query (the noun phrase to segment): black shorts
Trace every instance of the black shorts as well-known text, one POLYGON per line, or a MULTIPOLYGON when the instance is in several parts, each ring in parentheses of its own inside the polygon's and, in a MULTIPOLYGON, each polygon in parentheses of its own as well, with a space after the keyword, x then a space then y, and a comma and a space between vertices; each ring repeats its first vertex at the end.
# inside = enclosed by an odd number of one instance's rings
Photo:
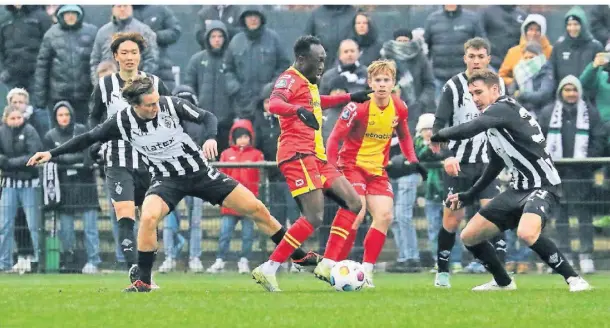
POLYGON ((478 212, 488 220, 493 223, 502 231, 514 229, 518 226, 521 216, 526 213, 531 213, 539 215, 542 219, 542 227, 544 227, 548 218, 552 216, 559 203, 559 197, 554 193, 543 189, 533 189, 526 191, 519 191, 512 189, 507 190, 494 198, 484 207, 478 212))
POLYGON ((146 196, 153 194, 162 198, 172 211, 185 196, 191 196, 196 197, 215 205, 221 205, 225 198, 236 188, 239 183, 230 177, 210 166, 208 170, 201 170, 195 173, 177 177, 169 177, 155 176, 152 180, 151 186, 146 193, 146 196))
MULTIPOLYGON (((460 164, 460 171, 457 177, 449 176, 443 169, 443 180, 445 195, 449 195, 455 193, 465 192, 471 188, 481 176, 487 164, 481 163, 474 164, 460 164)), ((501 189, 498 180, 496 179, 485 188, 479 195, 478 199, 491 199, 498 195, 501 189)))
POLYGON ((134 201, 136 206, 142 205, 146 192, 150 186, 151 176, 149 172, 143 169, 138 170, 122 167, 105 167, 106 183, 110 197, 114 202, 129 201, 134 201))

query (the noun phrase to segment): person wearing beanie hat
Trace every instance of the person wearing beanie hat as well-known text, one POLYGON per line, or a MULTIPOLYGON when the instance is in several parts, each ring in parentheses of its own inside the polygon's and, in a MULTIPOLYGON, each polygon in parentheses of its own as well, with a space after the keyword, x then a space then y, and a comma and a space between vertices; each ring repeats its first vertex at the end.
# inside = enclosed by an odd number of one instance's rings
POLYGON ((523 57, 525 45, 529 42, 536 42, 540 44, 543 50, 544 55, 548 59, 550 58, 553 48, 546 35, 547 25, 546 19, 543 15, 537 14, 530 14, 525 19, 521 25, 521 36, 519 44, 509 49, 498 72, 507 86, 511 85, 513 83, 514 75, 513 69, 523 57))
MULTIPOLYGON (((229 247, 237 222, 241 222, 242 246, 238 262, 237 260, 238 273, 242 274, 246 274, 250 273, 249 263, 254 237, 254 226, 253 221, 231 209, 222 206, 221 211, 221 227, 219 235, 219 241, 217 254, 215 262, 206 270, 209 273, 219 273, 224 272, 226 262, 229 257, 229 247)), ((253 143, 255 139, 253 126, 250 120, 243 119, 239 119, 232 126, 230 132, 230 148, 223 151, 220 157, 220 162, 234 163, 253 162, 259 162, 264 160, 264 156, 262 152, 254 147, 253 143)), ((259 197, 260 170, 256 168, 221 168, 220 171, 235 179, 249 189, 255 196, 259 197)))
POLYGON ((589 25, 586 13, 580 6, 573 6, 565 15, 565 34, 554 44, 552 54, 548 64, 552 67, 554 80, 554 89, 558 86, 560 81, 565 77, 569 75, 578 76, 583 72, 586 66, 594 60, 596 54, 603 51, 603 47, 601 43, 594 39, 589 29, 589 25))
POLYGON ((36 69, 32 91, 32 101, 35 108, 47 108, 52 109, 57 102, 64 100, 70 102, 74 109, 74 122, 81 124, 87 124, 89 99, 93 89, 90 77, 90 57, 97 31, 97 27, 84 21, 85 13, 83 8, 78 5, 62 5, 57 9, 56 14, 58 24, 53 25, 45 35, 37 58, 36 69))

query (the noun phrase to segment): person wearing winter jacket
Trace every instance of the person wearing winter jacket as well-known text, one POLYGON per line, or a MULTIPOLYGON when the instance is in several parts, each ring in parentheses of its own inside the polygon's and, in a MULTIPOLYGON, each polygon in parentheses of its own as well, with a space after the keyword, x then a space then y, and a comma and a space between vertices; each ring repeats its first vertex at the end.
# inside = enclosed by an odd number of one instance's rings
POLYGON ((34 84, 32 92, 34 107, 52 109, 56 103, 62 100, 66 100, 70 102, 75 110, 71 119, 80 124, 86 124, 88 113, 88 102, 93 89, 90 77, 90 55, 92 51, 97 29, 94 25, 84 22, 85 11, 80 5, 62 5, 56 12, 58 23, 54 25, 45 33, 36 62, 36 72, 34 78, 34 84))
POLYGON ((150 27, 156 36, 156 41, 159 49, 158 68, 157 72, 149 72, 156 75, 165 83, 169 90, 173 90, 175 86, 175 77, 172 71, 173 64, 169 54, 169 46, 176 43, 179 39, 181 35, 181 27, 178 20, 169 6, 159 5, 133 5, 133 17, 150 27))
POLYGON ((264 85, 277 79, 282 72, 290 66, 291 61, 286 51, 286 46, 282 44, 277 32, 267 26, 267 21, 261 6, 249 6, 244 9, 239 18, 243 31, 239 33, 231 40, 225 53, 225 69, 228 92, 233 99, 233 107, 238 118, 254 119, 255 109, 255 103, 264 85))
MULTIPOLYGON (((62 246, 62 257, 63 267, 70 272, 75 271, 74 264, 75 257, 74 253, 76 244, 74 226, 75 218, 82 218, 83 222, 87 257, 86 265, 82 269, 83 274, 94 274, 98 272, 98 266, 101 262, 99 254, 99 236, 97 224, 99 207, 99 201, 95 177, 88 158, 87 150, 79 153, 65 154, 56 158, 54 162, 60 165, 58 169, 59 190, 61 197, 61 201, 55 209, 59 217, 60 227, 59 234, 62 246), (84 168, 71 168, 61 167, 76 164, 85 164, 84 168)), ((60 101, 53 107, 52 116, 56 127, 47 132, 43 139, 44 149, 52 149, 66 142, 75 136, 86 132, 89 128, 74 121, 75 111, 69 101, 60 101)))
POLYGON ((223 57, 229 44, 228 32, 225 25, 221 21, 213 20, 207 25, 205 35, 206 41, 204 50, 195 53, 190 59, 187 65, 184 84, 188 86, 194 90, 200 102, 202 108, 205 108, 214 114, 218 120, 218 151, 221 152, 228 148, 229 131, 232 125, 235 115, 233 110, 227 85, 227 77, 224 71, 225 69, 223 57))
POLYGON ((363 65, 359 62, 360 52, 357 43, 351 39, 347 39, 342 41, 339 47, 338 63, 330 67, 321 77, 319 90, 321 95, 328 95, 330 92, 330 82, 339 76, 344 76, 348 82, 348 89, 350 93, 360 91, 367 88, 367 66, 363 65))
POLYGON ((202 7, 197 14, 199 19, 196 25, 196 39, 202 50, 207 49, 208 31, 208 26, 211 21, 217 20, 222 22, 226 26, 227 32, 226 44, 228 44, 233 37, 242 30, 241 23, 240 25, 239 17, 242 11, 242 7, 238 5, 211 5, 202 7))
POLYGON ((491 65, 496 71, 500 67, 509 49, 519 44, 521 33, 521 26, 527 15, 525 12, 516 5, 492 5, 483 9, 481 13, 481 20, 488 39, 492 46, 492 54, 491 65))
POLYGON ((363 66, 367 66, 375 60, 380 59, 380 52, 382 44, 379 39, 377 27, 376 26, 369 15, 363 12, 359 12, 354 18, 353 23, 353 29, 351 37, 358 45, 360 52, 359 61, 363 66))
POLYGON ((313 10, 306 24, 303 34, 315 36, 319 38, 326 52, 327 56, 325 62, 325 67, 331 67, 335 65, 337 61, 337 54, 341 42, 349 37, 354 25, 354 18, 359 10, 355 6, 347 5, 322 5, 313 10))
MULTIPOLYGON (((214 264, 206 271, 210 273, 218 273, 224 271, 225 261, 228 257, 230 242, 237 223, 240 220, 242 231, 242 248, 239 261, 237 262, 239 274, 245 274, 250 273, 249 262, 254 236, 254 228, 253 221, 228 208, 222 207, 221 210, 222 215, 218 249, 216 260, 214 264)), ((255 140, 254 131, 251 121, 243 119, 235 121, 230 132, 230 141, 231 147, 222 152, 219 162, 236 163, 256 162, 263 161, 264 157, 263 153, 254 147, 252 143, 255 140)), ((244 185, 258 197, 259 193, 260 173, 258 168, 220 168, 221 171, 244 185)))
POLYGON ((591 31, 595 38, 603 45, 610 44, 610 5, 605 4, 603 5, 597 5, 592 7, 591 14, 591 31))
POLYGON ((397 29, 393 34, 394 39, 384 43, 380 52, 382 58, 393 60, 396 64, 397 68, 397 86, 400 90, 400 98, 407 103, 409 110, 409 127, 410 133, 415 134, 415 128, 419 117, 424 113, 435 110, 435 84, 432 66, 422 49, 423 42, 419 40, 414 40, 412 31, 405 28, 397 29))
MULTIPOLYGON (((605 144, 605 137, 599 113, 595 107, 583 99, 583 88, 578 78, 572 75, 568 75, 562 79, 557 90, 556 101, 545 108, 537 121, 538 121, 546 140, 546 148, 552 159, 557 160, 564 158, 582 159, 603 156, 605 144)), ((569 203, 561 202, 556 224, 559 241, 558 245, 560 250, 570 260, 572 251, 569 230, 569 217, 571 213, 577 216, 579 222, 580 252, 579 256, 581 273, 591 273, 595 271, 592 258, 593 244, 592 208, 590 204, 582 203, 591 198, 593 179, 594 166, 580 164, 576 167, 572 166, 559 166, 557 169, 561 177, 569 177, 563 184, 564 197, 569 203)))
POLYGON ((432 64, 437 86, 437 93, 440 94, 440 90, 447 80, 464 70, 463 56, 464 52, 463 46, 466 41, 475 37, 485 37, 486 35, 478 15, 470 10, 463 9, 461 5, 444 5, 442 9, 429 15, 426 20, 424 37, 429 50, 429 54, 432 64))
POLYGON ((549 102, 553 100, 553 91, 554 84, 551 66, 545 65, 547 59, 543 52, 542 47, 536 41, 531 41, 525 46, 523 56, 519 63, 514 67, 513 72, 514 77, 512 84, 507 86, 507 93, 513 96, 516 100, 533 114, 538 116, 542 110, 549 102))
POLYGON ((546 35, 547 25, 546 19, 544 16, 537 14, 529 14, 521 25, 521 36, 519 44, 509 49, 501 65, 498 73, 500 77, 502 77, 507 87, 513 83, 513 69, 521 60, 523 56, 526 44, 529 42, 535 42, 539 43, 546 58, 549 59, 553 49, 546 35))
POLYGON ((600 42, 594 39, 589 30, 588 21, 584 10, 578 6, 574 6, 565 14, 566 33, 554 44, 552 53, 548 63, 552 68, 555 86, 565 77, 569 75, 578 76, 583 72, 586 66, 594 60, 596 54, 603 51, 603 47, 600 42))
POLYGON ((9 5, 5 7, 9 13, 8 17, 0 24, 0 63, 1 67, 0 76, 0 81, 10 87, 8 88, 19 87, 31 90, 35 71, 35 63, 45 32, 50 28, 53 23, 51 19, 45 12, 42 6, 33 5, 29 6, 21 5, 9 5))
POLYGON ((606 46, 606 52, 597 53, 593 61, 586 66, 579 78, 583 86, 583 89, 594 95, 594 100, 603 122, 610 122, 610 44, 606 46))
POLYGON ((90 59, 91 75, 92 84, 97 84, 98 79, 96 74, 97 66, 102 62, 109 59, 113 59, 113 55, 110 46, 114 33, 125 32, 136 32, 142 35, 146 41, 147 45, 141 56, 141 58, 139 70, 152 73, 158 70, 159 51, 155 32, 147 25, 138 20, 133 17, 133 7, 130 5, 112 5, 112 17, 110 22, 102 26, 98 31, 96 35, 93 48, 90 59))
POLYGON ((33 246, 33 256, 29 258, 20 257, 18 263, 14 266, 22 273, 31 271, 31 262, 38 263, 39 249, 40 200, 38 189, 40 183, 38 168, 25 166, 32 153, 42 150, 42 143, 38 134, 34 128, 25 122, 21 109, 16 107, 9 106, 4 109, 3 116, 3 123, 0 127, 0 186, 2 190, 2 197, 0 197, 0 235, 3 236, 0 241, 0 272, 12 270, 13 260, 13 244, 15 217, 19 206, 23 207, 33 246))

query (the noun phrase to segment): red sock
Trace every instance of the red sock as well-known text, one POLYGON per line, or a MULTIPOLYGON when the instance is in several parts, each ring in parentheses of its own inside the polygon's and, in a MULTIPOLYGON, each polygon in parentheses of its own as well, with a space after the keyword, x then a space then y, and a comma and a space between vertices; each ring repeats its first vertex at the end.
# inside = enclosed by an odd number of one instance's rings
POLYGON ((355 242, 357 232, 358 231, 354 229, 350 229, 348 237, 341 251, 337 260, 338 261, 342 261, 347 259, 355 242))
POLYGON ((371 227, 368 232, 364 240, 364 248, 363 263, 368 263, 375 264, 382 249, 385 243, 386 235, 375 228, 371 227))
POLYGON ((340 208, 337 212, 332 224, 324 255, 324 257, 334 261, 337 261, 348 238, 349 232, 357 216, 358 215, 346 209, 340 208))
POLYGON ((296 249, 300 247, 303 242, 313 233, 314 229, 312 225, 303 217, 300 217, 288 230, 281 241, 274 250, 269 259, 273 261, 282 263, 286 261, 296 249))

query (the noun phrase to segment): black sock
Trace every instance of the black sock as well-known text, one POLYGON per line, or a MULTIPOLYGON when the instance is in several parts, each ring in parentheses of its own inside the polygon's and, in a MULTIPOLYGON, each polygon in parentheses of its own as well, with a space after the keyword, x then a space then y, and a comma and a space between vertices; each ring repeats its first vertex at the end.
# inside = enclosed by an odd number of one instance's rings
POLYGON ((444 227, 441 227, 438 235, 437 246, 438 244, 437 253, 437 260, 438 272, 449 272, 449 263, 450 259, 451 251, 454 246, 455 242, 456 234, 448 232, 444 227))
POLYGON ((134 242, 135 240, 134 230, 135 219, 125 217, 118 220, 119 234, 119 241, 121 249, 124 255, 128 270, 136 261, 135 254, 136 254, 135 250, 136 246, 134 242))
POLYGON ((491 243, 487 241, 483 242, 473 246, 465 246, 476 258, 480 260, 485 267, 493 276, 496 282, 500 286, 506 286, 511 283, 511 279, 505 269, 503 264, 500 261, 491 243))
POLYGON ((504 234, 503 232, 498 235, 490 240, 490 241, 493 245, 496 251, 496 253, 502 264, 505 264, 507 245, 504 239, 504 234))
MULTIPOLYGON (((280 230, 278 230, 275 234, 270 237, 273 242, 277 245, 281 242, 286 232, 286 229, 282 226, 280 230)), ((295 260, 299 260, 303 258, 308 254, 300 248, 298 248, 291 254, 291 259, 295 260)))
POLYGON ((152 267, 154 262, 155 256, 155 251, 148 252, 138 251, 138 265, 140 272, 140 280, 147 284, 151 284, 151 277, 152 267))
POLYGON ((536 242, 529 247, 535 252, 536 252, 543 261, 566 279, 570 277, 574 277, 578 276, 578 275, 565 257, 558 249, 554 242, 547 238, 541 235, 536 242))

